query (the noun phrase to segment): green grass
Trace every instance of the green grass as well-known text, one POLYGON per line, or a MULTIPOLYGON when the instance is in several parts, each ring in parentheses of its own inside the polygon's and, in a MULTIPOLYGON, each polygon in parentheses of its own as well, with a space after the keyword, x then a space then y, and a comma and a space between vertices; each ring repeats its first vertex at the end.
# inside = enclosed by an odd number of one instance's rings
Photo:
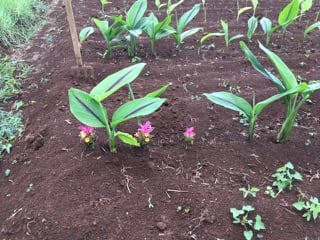
MULTIPOLYGON (((26 77, 27 73, 29 72, 30 68, 20 63, 11 62, 8 57, 0 58, 0 106, 4 106, 8 105, 7 102, 20 92, 21 80, 26 77), (16 73, 20 72, 20 74, 16 73)), ((10 153, 10 150, 15 139, 23 133, 24 127, 22 121, 22 117, 20 112, 16 112, 22 103, 18 102, 16 105, 17 110, 16 108, 15 112, 11 111, 6 111, 0 108, 0 160, 4 153, 10 153)))
POLYGON ((30 67, 18 63, 10 62, 9 57, 5 56, 7 57, 0 58, 0 103, 6 103, 6 102, 17 94, 18 94, 20 90, 21 82, 15 78, 21 79, 25 78, 30 69, 30 67), (22 72, 18 75, 15 75, 17 71, 18 71, 22 72))
POLYGON ((16 138, 22 135, 24 128, 23 122, 22 121, 22 117, 20 112, 16 113, 11 112, 7 112, 0 109, 0 160, 5 152, 10 153, 10 150, 12 146, 12 144, 16 138))
POLYGON ((0 44, 10 48, 27 40, 31 38, 33 35, 39 28, 42 25, 40 15, 46 11, 46 6, 42 0, 0 0, 0 44))

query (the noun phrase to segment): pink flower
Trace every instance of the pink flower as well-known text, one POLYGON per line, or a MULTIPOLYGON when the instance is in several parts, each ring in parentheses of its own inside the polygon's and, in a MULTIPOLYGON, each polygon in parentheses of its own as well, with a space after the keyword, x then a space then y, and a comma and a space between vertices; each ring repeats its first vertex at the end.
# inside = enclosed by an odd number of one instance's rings
POLYGON ((80 127, 79 125, 79 130, 84 133, 84 134, 88 136, 89 135, 93 132, 94 128, 90 126, 86 126, 82 125, 80 127))
POLYGON ((151 133, 154 129, 151 125, 151 122, 149 121, 147 121, 143 124, 139 123, 139 127, 141 128, 138 128, 138 131, 143 134, 147 134, 151 133))
POLYGON ((188 139, 192 140, 193 139, 195 135, 194 131, 194 127, 190 127, 190 128, 187 127, 186 131, 184 133, 185 138, 188 139))

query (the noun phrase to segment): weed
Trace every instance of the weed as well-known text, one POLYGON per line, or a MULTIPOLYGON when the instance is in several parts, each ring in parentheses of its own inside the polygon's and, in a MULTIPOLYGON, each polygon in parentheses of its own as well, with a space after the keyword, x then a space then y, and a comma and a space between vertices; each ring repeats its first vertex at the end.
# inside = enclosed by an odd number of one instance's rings
POLYGON ((241 209, 231 208, 230 209, 231 214, 232 212, 233 219, 233 223, 238 224, 240 224, 244 229, 243 234, 246 240, 250 240, 253 239, 254 234, 253 230, 257 231, 264 230, 266 229, 264 224, 260 215, 256 215, 254 219, 255 220, 248 215, 256 209, 250 205, 243 205, 241 209))
POLYGON ((10 153, 10 150, 12 146, 12 144, 16 137, 18 137, 22 135, 24 128, 22 121, 22 117, 20 112, 17 113, 7 112, 0 109, 0 160, 3 155, 4 152, 10 153))
POLYGON ((293 206, 294 207, 299 211, 304 211, 304 213, 302 216, 306 218, 307 221, 310 221, 312 218, 315 222, 319 217, 320 209, 320 203, 317 197, 313 197, 311 196, 309 197, 303 192, 298 188, 299 193, 299 197, 297 202, 294 203, 293 206))
POLYGON ((256 197, 257 193, 261 190, 257 187, 251 187, 249 184, 248 188, 243 188, 245 187, 239 188, 239 191, 243 192, 243 197, 246 198, 247 198, 247 196, 251 195, 252 197, 256 197))
POLYGON ((265 193, 269 194, 271 197, 276 198, 280 193, 286 189, 292 190, 294 181, 301 181, 303 180, 302 175, 298 172, 294 170, 294 166, 291 162, 287 162, 285 165, 277 169, 275 173, 271 176, 276 179, 275 180, 272 184, 272 186, 276 187, 279 191, 275 194, 271 186, 268 186, 267 189, 265 193))

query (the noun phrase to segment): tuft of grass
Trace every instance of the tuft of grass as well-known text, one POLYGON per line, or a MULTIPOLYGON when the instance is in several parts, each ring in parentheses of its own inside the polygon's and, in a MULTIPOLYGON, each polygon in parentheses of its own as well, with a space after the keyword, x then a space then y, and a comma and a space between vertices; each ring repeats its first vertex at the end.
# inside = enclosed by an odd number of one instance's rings
POLYGON ((10 99, 14 97, 14 95, 18 94, 20 90, 21 82, 15 78, 21 79, 25 78, 28 73, 30 70, 30 66, 26 66, 20 63, 15 63, 11 61, 10 60, 8 56, 4 56, 6 57, 0 58, 0 103, 5 103, 10 99), (15 76, 17 69, 20 73, 20 74, 16 76, 16 74, 15 76))
POLYGON ((0 0, 0 44, 10 48, 15 46, 31 38, 33 35, 39 28, 42 25, 43 21, 41 21, 40 15, 44 13, 47 9, 47 8, 43 0, 0 0))
POLYGON ((4 153, 10 153, 10 150, 12 146, 12 144, 16 138, 22 135, 24 128, 23 122, 22 121, 22 117, 20 112, 15 113, 11 112, 7 112, 0 109, 0 159, 2 158, 4 153))

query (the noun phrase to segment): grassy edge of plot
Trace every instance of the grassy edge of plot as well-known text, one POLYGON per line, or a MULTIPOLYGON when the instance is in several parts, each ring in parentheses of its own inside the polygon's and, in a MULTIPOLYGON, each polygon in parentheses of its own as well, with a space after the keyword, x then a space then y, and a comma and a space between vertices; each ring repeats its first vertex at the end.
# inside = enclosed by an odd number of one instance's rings
MULTIPOLYGON (((0 160, 2 159, 5 153, 9 153, 16 138, 20 137, 24 130, 21 108, 24 105, 22 101, 15 102, 9 111, 9 101, 13 99, 20 91, 21 83, 22 79, 26 77, 31 67, 29 67, 17 62, 11 61, 9 57, 4 55, 0 51, 0 160)), ((0 44, 7 48, 13 48, 20 44, 25 42, 31 38, 46 22, 42 15, 46 12, 48 8, 44 0, 0 0, 0 44)))
POLYGON ((0 44, 8 48, 13 48, 18 45, 28 40, 44 25, 45 21, 41 16, 45 13, 48 9, 47 5, 44 0, 1 0, 0 3, 0 44))

